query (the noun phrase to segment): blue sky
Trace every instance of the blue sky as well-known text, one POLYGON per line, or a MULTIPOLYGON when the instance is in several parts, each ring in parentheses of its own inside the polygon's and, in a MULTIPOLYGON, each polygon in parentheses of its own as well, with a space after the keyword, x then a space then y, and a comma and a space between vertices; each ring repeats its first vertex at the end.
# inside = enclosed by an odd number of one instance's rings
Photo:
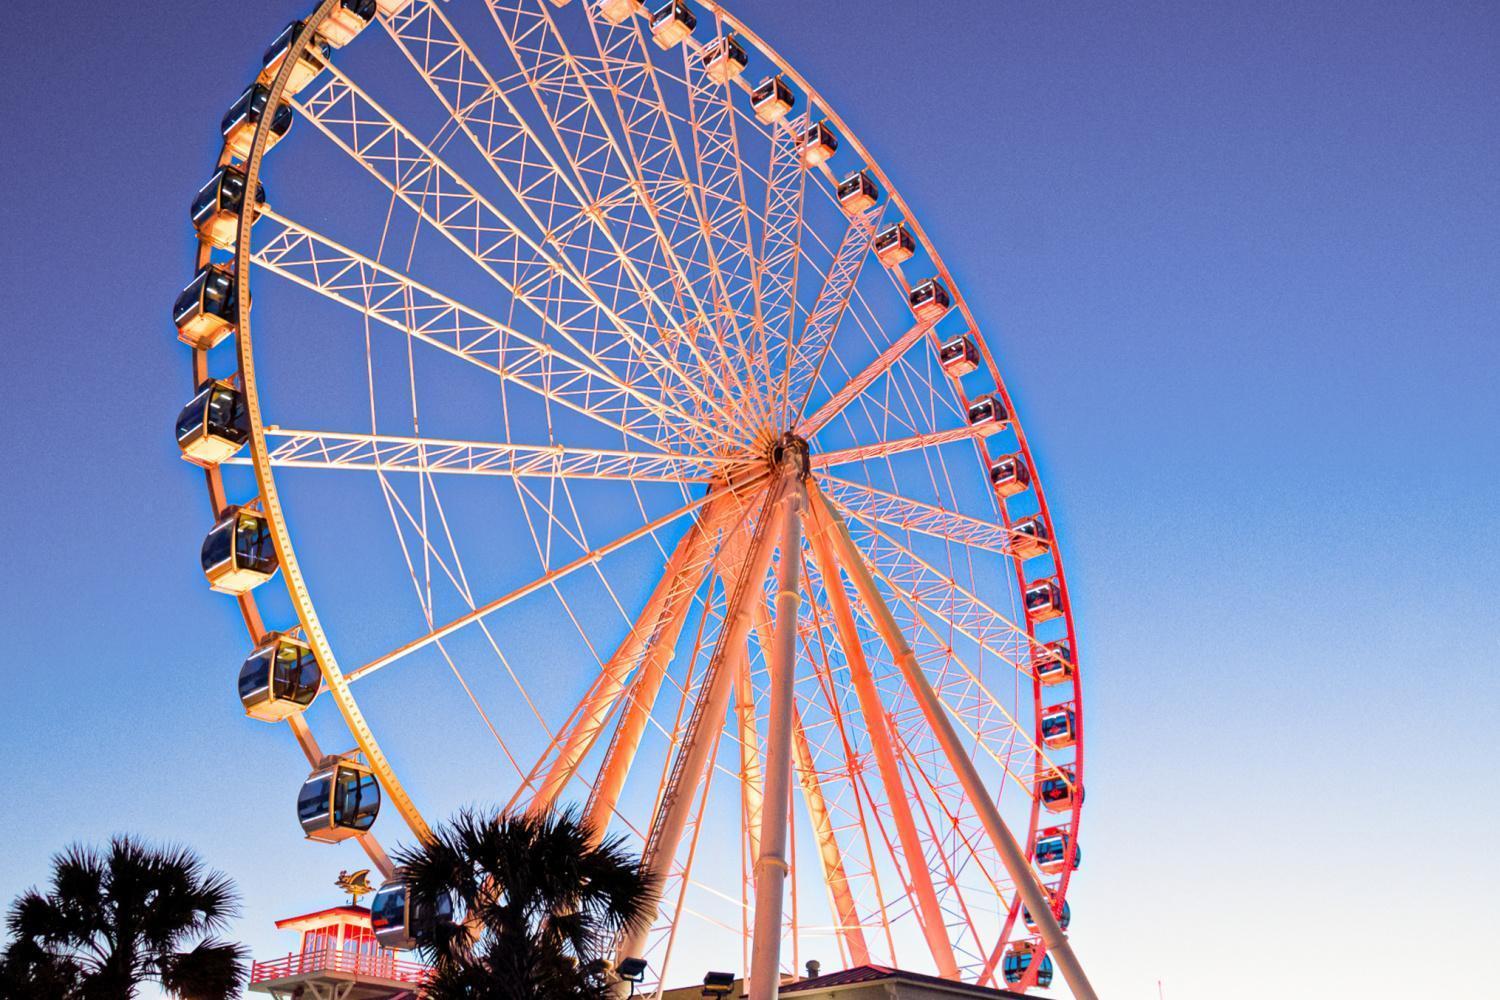
MULTIPOLYGON (((745 0, 732 8, 829 96, 915 207, 986 326, 1044 472, 1066 553, 1086 664, 1090 763, 1086 864, 1071 892, 1076 947, 1105 996, 1258 996, 1268 978, 1287 996, 1473 995, 1500 973, 1487 931, 1500 924, 1500 865, 1484 847, 1500 823, 1496 792, 1500 567, 1500 409, 1493 396, 1500 348, 1500 12, 1487 3, 992 3, 792 5, 745 0)), ((189 842, 242 882, 248 911, 237 932, 265 955, 283 947, 269 921, 325 898, 331 863, 292 831, 288 777, 301 765, 290 740, 238 717, 230 683, 245 642, 230 605, 204 589, 195 559, 206 515, 197 478, 176 458, 169 427, 189 380, 166 313, 191 264, 185 208, 216 152, 215 124, 261 48, 302 4, 271 0, 223 8, 172 0, 71 23, 60 40, 50 7, 28 0, 11 6, 3 48, 4 365, 0 369, 5 633, 0 898, 40 878, 53 849, 122 830, 189 842)))

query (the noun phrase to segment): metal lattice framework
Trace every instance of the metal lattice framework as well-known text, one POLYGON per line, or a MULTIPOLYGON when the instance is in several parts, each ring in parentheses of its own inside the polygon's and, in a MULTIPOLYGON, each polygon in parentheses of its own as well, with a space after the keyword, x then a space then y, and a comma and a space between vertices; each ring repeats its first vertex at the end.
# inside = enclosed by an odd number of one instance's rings
MULTIPOLYGON (((315 732, 358 755, 416 838, 429 836, 425 817, 477 796, 529 811, 575 802, 598 829, 627 833, 664 885, 657 923, 618 948, 649 960, 654 979, 697 974, 707 953, 748 971, 753 997, 775 996, 777 970, 796 972, 804 956, 898 965, 983 984, 1033 987, 1050 951, 1077 996, 1092 996, 1059 927, 1074 864, 1042 864, 1039 839, 1076 849, 1083 782, 1082 700, 1065 576, 1035 464, 978 322, 910 207, 826 100, 732 15, 708 1, 649 12, 630 0, 385 0, 357 43, 319 54, 320 33, 363 4, 323 0, 263 78, 266 102, 246 144, 227 141, 219 162, 246 178, 232 243, 201 232, 197 266, 226 265, 239 284, 231 339, 193 348, 194 384, 223 379, 244 406, 244 450, 203 462, 213 513, 244 504, 265 516, 284 585, 237 595, 252 640, 289 631, 313 650, 324 692, 286 721, 313 767, 329 761, 315 732), (276 108, 292 108, 299 134, 268 159, 276 108), (791 108, 757 102, 757 82, 777 79, 791 108), (275 208, 249 196, 274 162, 275 208), (1022 470, 1007 489, 989 470, 1004 455, 1022 470), (1023 595, 1049 580, 1052 600, 1033 606, 1023 595), (931 276, 941 284, 931 309, 916 284, 931 276), (1066 670, 1042 669, 1062 648, 1066 670)), ((354 838, 388 877, 392 867, 372 830, 354 838)))

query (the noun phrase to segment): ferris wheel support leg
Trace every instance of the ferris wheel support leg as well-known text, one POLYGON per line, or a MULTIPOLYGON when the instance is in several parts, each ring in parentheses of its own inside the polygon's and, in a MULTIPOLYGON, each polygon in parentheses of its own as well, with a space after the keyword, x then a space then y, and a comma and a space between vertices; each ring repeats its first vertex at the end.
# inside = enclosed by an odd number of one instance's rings
POLYGON ((941 976, 957 980, 960 974, 910 804, 909 794, 903 782, 886 713, 873 680, 857 630, 852 608, 840 577, 829 535, 832 523, 816 504, 822 498, 815 485, 809 484, 813 507, 809 533, 813 554, 829 600, 840 645, 843 650, 858 703, 876 760, 877 770, 897 830, 898 840, 908 870, 907 876, 923 935, 941 976))
POLYGON ((901 670, 902 675, 917 700, 946 757, 1027 907, 1034 917, 1047 951, 1052 955, 1076 1000, 1097 1000, 1097 994, 1091 986, 1021 848, 1003 820, 944 707, 917 662, 847 526, 813 483, 808 489, 815 515, 831 526, 834 544, 841 562, 901 670))
POLYGON ((735 703, 740 745, 741 769, 742 807, 749 845, 749 857, 758 859, 760 852, 760 834, 763 814, 764 780, 759 753, 760 744, 750 672, 750 659, 747 651, 740 654, 736 669, 735 703))
POLYGON ((770 655, 770 701, 759 853, 755 862, 755 904, 749 984, 749 1000, 775 1000, 779 992, 781 935, 787 864, 788 811, 790 806, 794 678, 798 615, 800 603, 801 520, 805 491, 800 481, 793 484, 782 506, 782 533, 775 618, 770 655))

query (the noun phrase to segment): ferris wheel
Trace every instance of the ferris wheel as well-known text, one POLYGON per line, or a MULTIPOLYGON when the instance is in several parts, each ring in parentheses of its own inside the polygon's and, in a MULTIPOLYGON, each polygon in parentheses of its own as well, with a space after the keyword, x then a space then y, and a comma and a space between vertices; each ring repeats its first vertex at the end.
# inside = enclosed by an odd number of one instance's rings
POLYGON ((391 883, 393 940, 409 934, 399 880, 379 840, 429 836, 428 819, 475 800, 535 811, 572 803, 598 830, 627 835, 663 886, 656 924, 619 945, 619 958, 645 959, 654 983, 737 961, 760 998, 806 958, 893 966, 1018 990, 1050 983, 1054 958, 1076 996, 1093 996, 1065 940, 1083 797, 1083 714, 1073 624, 1058 544, 1033 457, 978 321, 910 206, 823 96, 729 12, 705 0, 648 7, 634 0, 325 0, 272 41, 256 78, 224 116, 218 168, 192 204, 198 269, 173 309, 180 339, 191 347, 194 391, 175 428, 184 457, 203 468, 214 520, 201 549, 208 584, 236 598, 251 639, 238 690, 251 718, 286 724, 309 762, 296 813, 309 840, 358 843, 391 883))

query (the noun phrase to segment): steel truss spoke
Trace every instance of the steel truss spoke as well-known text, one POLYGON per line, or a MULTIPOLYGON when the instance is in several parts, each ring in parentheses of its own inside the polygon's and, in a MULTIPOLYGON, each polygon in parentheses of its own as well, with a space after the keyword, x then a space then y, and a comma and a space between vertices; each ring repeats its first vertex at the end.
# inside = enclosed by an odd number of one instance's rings
POLYGON ((839 508, 867 523, 879 521, 899 528, 963 546, 1013 557, 1016 533, 1007 527, 955 512, 942 507, 834 476, 824 475, 819 477, 825 493, 839 508))
POLYGON ((921 433, 907 437, 888 440, 831 451, 814 454, 811 459, 814 468, 830 467, 888 457, 911 451, 937 447, 957 441, 970 440, 976 436, 976 431, 967 426, 921 433))
POLYGON ((909 329, 882 351, 878 357, 853 376, 811 415, 797 424, 797 432, 810 439, 820 429, 826 425, 882 375, 889 371, 912 346, 925 337, 930 329, 930 324, 919 324, 909 329))

